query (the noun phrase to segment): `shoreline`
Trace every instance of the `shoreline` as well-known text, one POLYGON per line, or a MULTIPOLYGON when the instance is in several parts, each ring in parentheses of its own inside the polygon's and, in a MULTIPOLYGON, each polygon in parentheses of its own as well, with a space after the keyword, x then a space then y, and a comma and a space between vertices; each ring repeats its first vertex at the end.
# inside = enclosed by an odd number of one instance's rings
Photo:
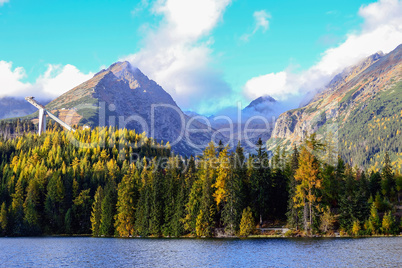
POLYGON ((173 237, 157 236, 134 236, 130 237, 110 236, 93 236, 89 234, 59 234, 57 235, 51 235, 29 236, 0 236, 0 238, 50 238, 48 237, 63 238, 85 237, 94 238, 106 238, 129 239, 215 239, 230 240, 237 239, 241 240, 254 239, 264 239, 271 238, 275 239, 279 238, 288 239, 297 239, 334 238, 332 239, 353 238, 357 239, 362 238, 373 238, 396 237, 402 237, 402 234, 394 235, 378 235, 366 236, 368 235, 360 236, 348 236, 350 235, 342 236, 316 235, 310 236, 296 236, 274 235, 250 235, 246 237, 234 236, 214 236, 208 237, 186 236, 173 237))

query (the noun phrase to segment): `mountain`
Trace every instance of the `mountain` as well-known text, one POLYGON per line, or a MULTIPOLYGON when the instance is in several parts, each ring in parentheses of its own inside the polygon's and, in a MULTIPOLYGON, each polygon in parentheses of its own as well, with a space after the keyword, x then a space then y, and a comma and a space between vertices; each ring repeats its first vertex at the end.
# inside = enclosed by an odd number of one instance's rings
MULTIPOLYGON (((242 130, 242 144, 249 145, 255 145, 260 138, 264 141, 269 139, 273 130, 274 123, 275 121, 275 117, 281 109, 280 105, 275 99, 270 96, 263 96, 254 100, 247 106, 242 110, 243 127, 242 130)), ((250 146, 254 149, 254 146, 250 146)))
POLYGON ((293 143, 299 143, 305 134, 314 132, 328 140, 331 136, 340 155, 352 165, 360 167, 379 169, 385 152, 389 152, 394 165, 401 169, 402 161, 402 139, 401 135, 402 127, 402 45, 399 45, 396 49, 386 55, 379 53, 374 54, 356 65, 351 67, 334 77, 327 87, 319 92, 308 104, 301 108, 288 111, 280 115, 276 123, 270 139, 267 144, 271 149, 278 145, 290 148, 293 143))
POLYGON ((269 96, 264 96, 253 100, 250 104, 240 111, 241 118, 239 119, 239 111, 235 108, 228 108, 219 112, 215 115, 207 116, 203 116, 193 111, 186 111, 185 113, 190 117, 197 121, 204 123, 208 122, 216 132, 220 133, 223 137, 222 140, 231 141, 230 146, 233 150, 239 141, 240 141, 246 152, 255 153, 255 145, 260 137, 263 141, 269 140, 275 121, 275 116, 279 114, 280 106, 276 100, 269 96))
POLYGON ((183 111, 183 113, 190 117, 191 117, 202 116, 196 112, 188 110, 187 111, 183 111))
MULTIPOLYGON (((197 154, 213 139, 213 130, 200 122, 193 120, 182 112, 173 99, 162 87, 142 73, 139 69, 131 66, 129 62, 118 62, 95 74, 93 78, 70 90, 48 104, 46 108, 52 111, 61 119, 70 124, 87 125, 91 127, 102 126, 116 126, 120 128, 135 129, 137 133, 146 132, 148 136, 152 137, 159 141, 170 142, 174 151, 184 155, 197 154)), ((217 134, 217 138, 222 137, 217 134)))
POLYGON ((243 109, 243 113, 250 114, 254 114, 271 115, 275 113, 275 105, 277 102, 275 99, 270 96, 262 96, 252 101, 248 106, 243 109))
POLYGON ((8 97, 2 97, 4 98, 0 98, 0 119, 5 119, 9 118, 25 116, 30 114, 36 111, 36 108, 22 98, 8 97))

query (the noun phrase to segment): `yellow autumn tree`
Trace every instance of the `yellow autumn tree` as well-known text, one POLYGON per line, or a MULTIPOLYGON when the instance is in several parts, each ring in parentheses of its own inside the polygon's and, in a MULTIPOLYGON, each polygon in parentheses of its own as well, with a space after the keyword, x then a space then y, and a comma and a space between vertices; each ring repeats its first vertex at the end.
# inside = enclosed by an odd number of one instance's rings
POLYGON ((391 211, 389 211, 384 214, 384 215, 382 223, 382 229, 384 233, 384 234, 388 235, 392 233, 392 231, 395 220, 391 213, 391 211))
POLYGON ((218 207, 219 209, 219 204, 222 202, 226 201, 227 195, 227 191, 226 186, 229 175, 230 169, 229 157, 228 152, 228 146, 226 146, 219 154, 218 163, 219 163, 216 181, 212 186, 215 190, 216 191, 212 194, 215 200, 218 207))
POLYGON ((320 200, 317 196, 317 190, 322 188, 321 187, 322 180, 319 176, 319 163, 318 159, 314 156, 313 152, 318 149, 319 144, 316 143, 314 135, 312 138, 307 140, 304 146, 302 147, 299 158, 299 166, 295 174, 295 180, 299 183, 296 187, 296 191, 294 199, 295 205, 297 207, 302 207, 304 208, 303 212, 304 226, 305 231, 310 232, 312 228, 313 221, 315 216, 314 210, 318 207, 318 203, 320 200))
POLYGON ((251 209, 252 208, 248 207, 243 210, 241 221, 240 224, 240 236, 249 236, 254 231, 255 227, 255 225, 251 210, 251 209))
POLYGON ((352 233, 353 235, 358 236, 360 232, 361 228, 359 220, 357 220, 353 222, 352 233))

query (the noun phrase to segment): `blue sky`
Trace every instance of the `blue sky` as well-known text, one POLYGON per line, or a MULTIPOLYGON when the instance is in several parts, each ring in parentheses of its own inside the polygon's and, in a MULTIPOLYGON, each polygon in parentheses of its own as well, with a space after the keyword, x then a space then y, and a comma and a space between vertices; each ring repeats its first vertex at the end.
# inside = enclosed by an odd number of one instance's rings
POLYGON ((366 1, 349 0, 325 1, 270 1, 222 0, 110 1, 100 0, 66 1, 0 0, 0 95, 22 95, 28 91, 35 91, 41 95, 47 94, 54 97, 90 77, 94 73, 118 60, 127 59, 170 92, 183 109, 190 109, 205 113, 213 113, 240 100, 245 104, 259 95, 269 94, 282 101, 298 98, 315 86, 308 83, 312 77, 311 73, 322 73, 321 77, 312 79, 315 85, 322 86, 332 74, 364 57, 379 50, 388 51, 402 41, 400 33, 401 2, 396 0, 366 1), (336 54, 353 55, 342 62, 333 62, 332 58, 339 58, 336 54), (366 45, 361 49, 361 44, 381 37, 384 41, 366 45), (386 37, 380 36, 388 29, 386 37))

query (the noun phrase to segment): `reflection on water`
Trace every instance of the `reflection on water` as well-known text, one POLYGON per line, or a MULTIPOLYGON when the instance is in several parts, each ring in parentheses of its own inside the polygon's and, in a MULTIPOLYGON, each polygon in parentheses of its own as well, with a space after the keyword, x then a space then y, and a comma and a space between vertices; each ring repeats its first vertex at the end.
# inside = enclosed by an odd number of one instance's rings
POLYGON ((106 266, 111 267, 216 267, 346 267, 402 267, 402 238, 398 237, 380 238, 345 239, 274 239, 223 240, 215 239, 129 239, 76 237, 72 238, 62 237, 47 237, 43 238, 0 238, 0 267, 30 267, 34 266, 49 267, 61 266, 90 267, 106 266))

